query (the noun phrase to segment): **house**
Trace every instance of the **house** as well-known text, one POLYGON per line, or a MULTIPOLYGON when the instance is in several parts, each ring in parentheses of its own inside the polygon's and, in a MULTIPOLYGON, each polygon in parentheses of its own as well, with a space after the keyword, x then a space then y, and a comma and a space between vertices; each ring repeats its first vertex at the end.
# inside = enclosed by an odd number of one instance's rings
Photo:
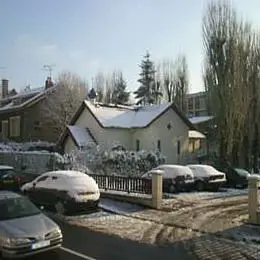
POLYGON ((54 87, 49 77, 45 83, 44 87, 32 89, 28 87, 19 93, 14 93, 10 95, 8 80, 2 78, 2 97, 0 100, 0 131, 1 141, 9 140, 18 142, 25 141, 37 141, 39 140, 53 142, 57 141, 57 135, 54 130, 54 126, 45 124, 43 122, 44 114, 45 112, 43 108, 45 104, 46 98, 51 98, 51 94, 55 93, 56 85, 54 87))
POLYGON ((106 105, 99 103, 95 103, 92 101, 83 101, 66 130, 62 135, 58 143, 64 153, 69 153, 78 149, 83 149, 90 144, 98 145, 105 149, 111 149, 115 144, 123 146, 130 150, 160 150, 167 158, 167 163, 176 163, 182 161, 189 148, 189 134, 193 133, 193 138, 204 138, 203 134, 197 132, 193 125, 179 110, 174 104, 168 104, 151 105, 142 107, 132 106, 106 105))
POLYGON ((205 92, 203 91, 201 92, 187 94, 185 98, 186 106, 187 116, 190 117, 208 116, 209 112, 207 107, 206 96, 205 92))

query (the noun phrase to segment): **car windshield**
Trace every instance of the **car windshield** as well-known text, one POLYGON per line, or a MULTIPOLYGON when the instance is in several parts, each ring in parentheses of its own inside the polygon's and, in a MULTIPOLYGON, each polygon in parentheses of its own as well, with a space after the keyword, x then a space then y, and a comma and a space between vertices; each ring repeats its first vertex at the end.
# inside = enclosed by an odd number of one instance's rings
POLYGON ((15 173, 14 169, 1 169, 0 172, 0 178, 1 178, 5 176, 14 176, 15 174, 15 173))
POLYGON ((250 173, 244 169, 237 168, 233 169, 238 173, 238 175, 245 177, 249 175, 250 173))
POLYGON ((11 198, 0 200, 0 221, 26 217, 36 215, 41 213, 41 211, 31 202, 26 198, 22 197, 17 197, 19 198, 11 198))

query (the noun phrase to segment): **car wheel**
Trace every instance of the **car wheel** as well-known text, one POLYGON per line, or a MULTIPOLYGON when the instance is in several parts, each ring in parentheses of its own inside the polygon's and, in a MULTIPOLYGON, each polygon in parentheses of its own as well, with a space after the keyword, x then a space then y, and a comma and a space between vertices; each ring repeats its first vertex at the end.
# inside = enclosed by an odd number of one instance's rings
POLYGON ((55 209, 56 213, 60 215, 64 215, 66 212, 64 205, 65 204, 61 201, 57 201, 59 202, 55 203, 55 209))
POLYGON ((196 190, 199 191, 204 191, 205 187, 204 183, 202 181, 198 181, 196 184, 196 190))

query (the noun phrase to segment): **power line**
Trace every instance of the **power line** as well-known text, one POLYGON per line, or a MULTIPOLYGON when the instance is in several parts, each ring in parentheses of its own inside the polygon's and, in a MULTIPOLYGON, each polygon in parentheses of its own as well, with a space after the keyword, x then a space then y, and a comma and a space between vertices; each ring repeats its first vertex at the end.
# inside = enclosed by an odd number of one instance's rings
POLYGON ((49 72, 49 76, 51 79, 52 75, 52 72, 55 66, 56 65, 47 64, 45 65, 43 65, 43 70, 44 70, 49 72))

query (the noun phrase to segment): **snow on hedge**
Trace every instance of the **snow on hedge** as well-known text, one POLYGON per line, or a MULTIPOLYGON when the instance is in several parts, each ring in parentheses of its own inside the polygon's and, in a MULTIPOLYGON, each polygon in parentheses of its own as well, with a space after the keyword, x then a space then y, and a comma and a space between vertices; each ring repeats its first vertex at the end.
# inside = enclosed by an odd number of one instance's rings
POLYGON ((53 152, 53 144, 45 142, 33 142, 29 143, 0 143, 0 163, 12 166, 19 170, 37 174, 40 174, 50 170, 69 169, 77 170, 85 172, 88 174, 94 173, 101 174, 114 175, 133 176, 140 175, 161 164, 165 163, 166 159, 161 153, 152 151, 129 151, 119 144, 115 144, 111 150, 103 150, 98 146, 89 146, 83 151, 75 151, 70 154, 62 155, 56 152, 53 152))
POLYGON ((27 142, 23 143, 11 142, 4 142, 0 143, 0 152, 5 152, 24 151, 47 151, 54 150, 56 144, 43 141, 36 141, 34 142, 27 142))
POLYGON ((122 146, 113 147, 111 150, 102 150, 98 147, 88 149, 83 151, 76 151, 69 155, 64 155, 65 159, 70 160, 70 167, 74 169, 81 170, 86 170, 91 169, 94 173, 110 175, 117 175, 132 176, 141 175, 151 169, 161 164, 165 163, 166 159, 161 153, 152 151, 131 151, 127 150, 122 146))

